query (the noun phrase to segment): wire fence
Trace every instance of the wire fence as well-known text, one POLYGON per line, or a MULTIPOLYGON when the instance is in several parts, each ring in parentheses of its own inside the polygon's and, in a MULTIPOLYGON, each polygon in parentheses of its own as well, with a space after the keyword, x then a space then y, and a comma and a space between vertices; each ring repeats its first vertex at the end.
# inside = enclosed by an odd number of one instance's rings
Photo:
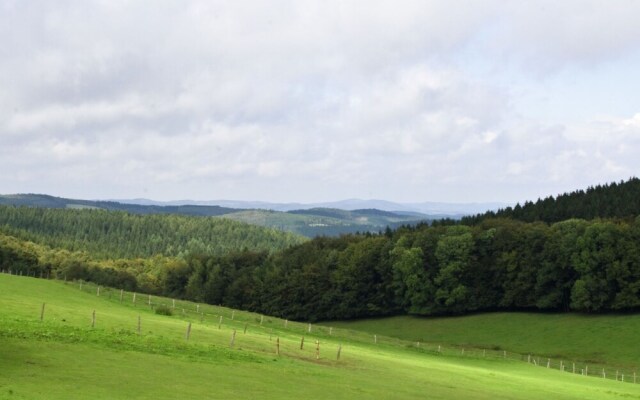
MULTIPOLYGON (((188 339, 191 332, 191 322, 206 323, 219 329, 232 329, 234 333, 230 340, 230 347, 235 345, 236 335, 249 333, 268 336, 275 353, 282 354, 306 347, 316 352, 315 357, 320 360, 320 341, 328 339, 339 344, 333 359, 340 359, 342 348, 341 340, 371 347, 400 347, 410 351, 444 357, 483 359, 510 362, 523 362, 535 367, 551 369, 573 374, 636 384, 639 378, 636 369, 622 366, 616 367, 609 364, 573 359, 559 359, 539 354, 514 352, 498 348, 488 348, 425 342, 413 342, 396 338, 306 322, 290 321, 253 312, 236 310, 226 307, 188 301, 100 286, 90 282, 64 280, 64 284, 73 286, 85 293, 92 294, 128 307, 156 309, 161 306, 171 310, 172 315, 185 319, 189 324, 184 336, 188 339), (283 333, 300 336, 300 342, 279 337, 283 333)), ((31 273, 32 278, 51 279, 49 275, 31 273)), ((26 276, 9 269, 0 271, 5 274, 26 276)), ((323 351, 322 358, 327 359, 326 351, 323 351)))

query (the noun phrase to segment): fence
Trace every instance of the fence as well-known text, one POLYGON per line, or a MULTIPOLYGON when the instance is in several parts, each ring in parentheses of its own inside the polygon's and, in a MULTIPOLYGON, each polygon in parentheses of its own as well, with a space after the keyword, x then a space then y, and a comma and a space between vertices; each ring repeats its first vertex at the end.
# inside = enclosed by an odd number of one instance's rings
MULTIPOLYGON (((233 331, 229 338, 231 348, 243 340, 237 335, 256 334, 268 336, 273 348, 273 353, 277 355, 292 353, 298 350, 311 349, 315 359, 339 359, 344 353, 342 341, 356 342, 361 345, 379 347, 402 347, 408 350, 436 356, 499 360, 507 362, 524 362, 534 367, 552 369, 574 374, 636 384, 638 380, 636 369, 621 367, 617 368, 599 363, 588 363, 582 360, 555 359, 544 355, 530 353, 524 354, 497 348, 486 348, 446 345, 434 343, 412 342, 400 339, 322 325, 285 320, 252 312, 234 310, 227 307, 195 303, 188 301, 103 287, 89 282, 64 280, 65 285, 73 285, 83 292, 95 295, 128 307, 156 309, 159 305, 171 309, 173 314, 186 319, 184 337, 189 340, 193 330, 191 320, 209 324, 220 329, 229 329, 233 331), (287 341, 279 335, 284 333, 301 338, 287 341), (328 349, 322 344, 328 339, 338 344, 328 349)), ((142 333, 144 323, 138 316, 137 329, 138 334, 142 333)), ((92 325, 96 324, 95 310, 90 320, 92 325)), ((39 315, 42 321, 45 311, 44 303, 39 315)), ((1 270, 6 274, 12 274, 12 270, 1 270)), ((42 278, 50 278, 43 274, 42 278)))

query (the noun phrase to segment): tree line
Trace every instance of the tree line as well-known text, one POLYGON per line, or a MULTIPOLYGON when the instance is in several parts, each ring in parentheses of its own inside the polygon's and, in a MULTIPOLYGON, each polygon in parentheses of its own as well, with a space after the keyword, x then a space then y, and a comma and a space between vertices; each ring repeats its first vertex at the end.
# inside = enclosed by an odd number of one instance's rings
POLYGON ((549 223, 558 222, 573 218, 578 218, 590 220, 597 218, 625 218, 640 215, 640 179, 633 177, 626 181, 617 182, 589 187, 585 190, 578 190, 553 197, 549 196, 543 199, 539 199, 535 202, 528 201, 523 204, 505 208, 496 212, 490 211, 486 213, 462 218, 462 224, 472 225, 488 218, 509 218, 527 222, 541 221, 549 223))
POLYGON ((218 254, 192 252, 178 257, 157 256, 137 259, 93 260, 85 253, 55 249, 0 235, 0 269, 11 265, 47 269, 59 277, 93 280, 98 283, 119 287, 126 284, 140 291, 245 309, 296 320, 323 320, 381 316, 397 314, 438 315, 494 310, 519 310, 605 312, 637 310, 640 306, 640 217, 623 219, 568 220, 551 224, 540 222, 528 223, 510 219, 485 219, 472 226, 446 223, 403 228, 378 234, 347 235, 336 238, 321 237, 275 252, 255 250, 239 250, 218 254))

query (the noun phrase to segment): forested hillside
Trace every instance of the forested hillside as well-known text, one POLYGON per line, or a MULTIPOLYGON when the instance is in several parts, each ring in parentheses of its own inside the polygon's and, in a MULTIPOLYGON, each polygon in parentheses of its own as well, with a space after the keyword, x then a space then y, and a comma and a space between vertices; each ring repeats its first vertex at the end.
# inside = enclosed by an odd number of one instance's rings
POLYGON ((63 198, 39 194, 15 194, 13 195, 0 195, 0 205, 61 209, 92 209, 114 211, 123 211, 133 214, 149 215, 156 214, 165 214, 195 216, 213 216, 265 227, 308 237, 325 236, 337 236, 344 234, 362 232, 378 232, 388 227, 395 228, 405 224, 414 224, 438 218, 439 217, 416 213, 388 212, 374 209, 352 210, 354 211, 326 208, 314 208, 307 210, 297 210, 286 212, 263 209, 241 209, 209 205, 165 205, 131 204, 112 201, 98 201, 63 198))
POLYGON ((239 211, 238 209, 216 206, 182 205, 167 205, 165 206, 130 204, 111 201, 101 201, 83 200, 63 198, 39 194, 18 194, 14 195, 0 195, 0 205, 6 205, 49 208, 63 209, 67 208, 74 209, 99 209, 115 211, 123 211, 135 214, 173 214, 195 216, 217 216, 234 212, 239 211))
POLYGON ((245 224, 229 220, 204 217, 191 217, 175 215, 138 215, 115 211, 92 210, 55 209, 24 207, 0 206, 0 231, 13 236, 52 247, 75 251, 86 251, 95 258, 151 257, 155 255, 176 256, 192 253, 212 255, 218 255, 242 249, 257 251, 275 251, 303 242, 304 238, 295 235, 274 230, 245 224))
POLYGON ((551 196, 542 199, 538 199, 535 203, 530 201, 497 211, 462 218, 464 224, 473 224, 487 218, 510 218, 527 222, 541 221, 549 223, 557 222, 573 218, 591 219, 598 218, 624 218, 640 215, 640 179, 632 178, 625 182, 606 184, 559 195, 555 198, 551 196))
MULTIPOLYGON (((70 278, 87 279, 106 284, 135 285, 140 290, 215 304, 220 304, 298 320, 344 319, 409 313, 419 315, 459 314, 490 310, 520 310, 606 312, 640 310, 640 217, 633 213, 640 201, 640 197, 625 199, 625 218, 569 219, 554 223, 521 221, 510 218, 479 218, 471 225, 449 220, 386 231, 382 234, 345 235, 337 238, 318 238, 302 243, 296 237, 261 235, 264 230, 246 230, 245 226, 228 222, 219 226, 207 219, 180 217, 138 216, 100 211, 74 211, 54 212, 41 209, 2 208, 2 223, 15 227, 4 231, 24 239, 30 237, 55 248, 44 248, 7 236, 0 243, 0 268, 18 266, 28 273, 43 271, 70 278), (166 255, 138 260, 91 260, 81 255, 60 252, 57 248, 79 249, 115 258, 141 253, 166 255)), ((613 198, 607 192, 617 193, 638 183, 634 180, 622 185, 606 185, 597 190, 602 199, 613 198)), ((604 215, 613 209, 608 203, 602 207, 604 215)), ((577 198, 593 193, 589 190, 577 198)))

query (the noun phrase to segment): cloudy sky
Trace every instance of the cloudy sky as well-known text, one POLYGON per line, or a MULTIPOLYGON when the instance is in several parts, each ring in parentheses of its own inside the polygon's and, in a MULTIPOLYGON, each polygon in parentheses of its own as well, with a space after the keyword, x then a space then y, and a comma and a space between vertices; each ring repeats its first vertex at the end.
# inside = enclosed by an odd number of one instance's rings
POLYGON ((306 1, 44 1, 0 0, 0 193, 42 193, 79 198, 225 199, 310 202, 355 198, 377 198, 403 202, 432 201, 521 201, 639 175, 640 157, 640 2, 632 0, 494 1, 306 1))

